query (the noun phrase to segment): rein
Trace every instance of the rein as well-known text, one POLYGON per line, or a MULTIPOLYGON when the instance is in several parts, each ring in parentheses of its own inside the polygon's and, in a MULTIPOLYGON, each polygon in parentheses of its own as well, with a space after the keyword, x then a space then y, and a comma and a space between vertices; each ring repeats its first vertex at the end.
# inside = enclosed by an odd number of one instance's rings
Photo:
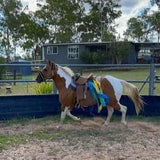
POLYGON ((39 71, 39 74, 43 81, 47 81, 46 80, 42 72, 43 71, 39 71))

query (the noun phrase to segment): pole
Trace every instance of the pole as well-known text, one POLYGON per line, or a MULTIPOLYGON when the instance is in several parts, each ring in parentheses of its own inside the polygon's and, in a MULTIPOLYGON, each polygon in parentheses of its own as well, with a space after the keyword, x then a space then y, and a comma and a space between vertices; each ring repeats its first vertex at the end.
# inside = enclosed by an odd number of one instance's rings
MULTIPOLYGON (((13 75, 13 79, 16 80, 16 70, 14 70, 13 75)), ((16 85, 16 82, 14 82, 14 85, 16 85)))
POLYGON ((149 86, 149 95, 154 95, 154 82, 155 74, 155 70, 154 57, 154 50, 153 48, 153 52, 151 56, 151 60, 150 69, 150 73, 149 86))
POLYGON ((53 80, 53 94, 57 94, 57 89, 53 80))
POLYGON ((156 65, 152 64, 150 66, 150 73, 149 86, 149 95, 154 95, 154 84, 155 70, 155 66, 156 65))

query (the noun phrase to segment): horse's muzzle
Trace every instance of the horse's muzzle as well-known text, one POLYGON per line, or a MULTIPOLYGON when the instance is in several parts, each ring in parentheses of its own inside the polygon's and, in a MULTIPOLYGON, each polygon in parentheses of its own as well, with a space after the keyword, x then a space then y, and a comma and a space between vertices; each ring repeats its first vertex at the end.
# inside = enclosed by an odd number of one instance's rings
POLYGON ((43 79, 40 73, 39 73, 36 79, 36 82, 39 83, 43 82, 43 79))

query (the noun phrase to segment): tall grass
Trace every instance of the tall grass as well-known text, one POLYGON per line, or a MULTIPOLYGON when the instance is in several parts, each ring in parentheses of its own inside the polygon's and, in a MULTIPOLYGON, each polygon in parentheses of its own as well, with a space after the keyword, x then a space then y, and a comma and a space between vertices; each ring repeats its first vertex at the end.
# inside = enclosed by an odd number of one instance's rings
POLYGON ((52 84, 47 82, 44 82, 40 84, 36 84, 34 87, 35 93, 38 94, 48 94, 52 93, 53 87, 53 85, 52 84))

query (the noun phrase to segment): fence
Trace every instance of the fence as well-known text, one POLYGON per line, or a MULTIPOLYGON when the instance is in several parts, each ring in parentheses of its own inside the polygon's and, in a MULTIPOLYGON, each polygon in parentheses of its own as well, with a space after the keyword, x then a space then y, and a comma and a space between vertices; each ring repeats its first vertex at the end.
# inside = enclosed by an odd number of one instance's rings
MULTIPOLYGON (((34 117, 36 118, 45 116, 50 115, 56 115, 60 113, 60 104, 58 100, 58 95, 54 94, 55 95, 51 94, 52 95, 23 95, 5 96, 1 96, 0 99, 0 120, 6 120, 14 118, 29 117, 34 117)), ((160 116, 160 96, 144 96, 142 97, 145 102, 143 111, 139 115, 146 116, 160 116)), ((107 112, 106 108, 103 108, 101 112, 97 114, 97 106, 89 106, 91 107, 83 108, 76 108, 71 112, 75 115, 92 116, 94 115, 105 116, 106 118, 107 112)), ((133 102, 132 103, 131 99, 126 96, 122 96, 121 100, 120 101, 123 105, 127 106, 127 115, 131 116, 135 116, 136 114, 133 102)), ((120 115, 121 113, 115 110, 114 114, 116 115, 120 115)))
MULTIPOLYGON (((158 74, 156 77, 155 72, 156 74, 155 69, 156 67, 160 67, 160 64, 155 64, 151 63, 153 64, 61 64, 61 66, 67 66, 73 68, 77 68, 81 70, 81 74, 83 70, 83 68, 90 68, 95 69, 100 68, 98 69, 103 68, 111 69, 124 68, 130 69, 137 68, 142 68, 146 67, 149 68, 149 73, 145 80, 126 80, 132 83, 140 83, 142 84, 139 90, 140 91, 141 91, 145 84, 149 83, 149 87, 148 94, 150 95, 154 95, 154 84, 156 83, 160 83, 160 77, 158 74)), ((28 66, 35 67, 42 67, 46 64, 0 64, 0 67, 4 67, 2 66, 9 67, 14 67, 12 66, 20 67, 24 67, 28 66)), ((35 80, 28 79, 22 80, 24 79, 18 80, 16 80, 14 74, 14 80, 0 80, 0 83, 22 83, 35 82, 35 80)), ((55 92, 55 88, 54 86, 54 90, 55 92)))
MULTIPOLYGON (((48 115, 54 115, 59 113, 60 111, 60 104, 58 100, 58 95, 56 94, 53 94, 49 95, 22 95, 4 96, 0 96, 0 120, 13 118, 16 117, 40 117, 48 115)), ((143 96, 143 99, 145 102, 144 110, 141 113, 141 115, 146 116, 160 116, 160 96, 153 96, 154 92, 154 83, 160 83, 160 76, 155 76, 155 69, 156 67, 160 67, 160 65, 156 64, 134 64, 136 65, 130 64, 124 64, 120 65, 110 64, 91 65, 87 64, 64 64, 60 66, 67 66, 73 68, 77 68, 81 69, 81 73, 82 72, 84 68, 90 69, 101 68, 99 69, 105 68, 110 69, 125 68, 141 68, 148 67, 149 69, 148 75, 145 80, 131 80, 128 82, 141 83, 142 85, 140 88, 141 91, 144 86, 144 85, 148 83, 149 85, 149 92, 150 96, 143 96)), ((132 101, 126 96, 122 96, 121 101, 122 104, 127 106, 128 108, 127 115, 135 115, 135 109, 132 101)), ((89 107, 84 110, 80 109, 74 109, 73 114, 91 115, 89 114, 92 112, 96 114, 97 114, 97 107, 89 107)), ((0 84, 3 83, 24 83, 29 82, 33 83, 36 81, 29 79, 25 80, 21 79, 22 80, 0 80, 0 84)), ((4 66, 8 67, 9 66, 20 66, 18 67, 26 66, 31 65, 29 66, 35 67, 39 66, 40 67, 44 66, 44 64, 0 64, 0 67, 4 66)), ((106 112, 108 111, 104 108, 100 114, 106 116, 106 112)), ((119 112, 115 112, 115 114, 120 114, 119 112)))

